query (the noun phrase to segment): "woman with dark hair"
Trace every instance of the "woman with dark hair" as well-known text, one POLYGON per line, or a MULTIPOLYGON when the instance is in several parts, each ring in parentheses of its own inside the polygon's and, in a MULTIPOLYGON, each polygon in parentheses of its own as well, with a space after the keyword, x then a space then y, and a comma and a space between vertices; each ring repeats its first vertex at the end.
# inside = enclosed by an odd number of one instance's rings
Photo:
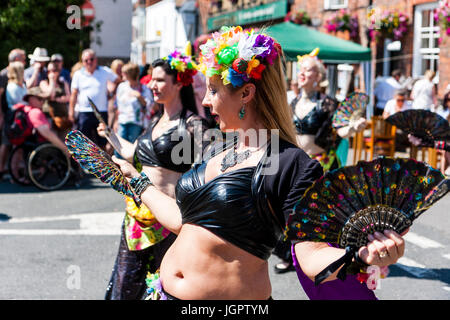
MULTIPOLYGON (((208 127, 205 121, 195 113, 196 109, 194 95, 192 88, 192 77, 196 70, 191 62, 190 58, 175 51, 165 58, 153 62, 152 80, 149 86, 153 92, 155 102, 161 105, 161 112, 155 116, 147 129, 133 144, 123 139, 119 138, 122 148, 119 152, 124 159, 142 173, 151 178, 156 188, 170 198, 175 198, 175 186, 182 173, 189 170, 194 161, 194 150, 202 151, 205 145, 204 141, 196 150, 194 143, 194 129, 199 130, 203 133, 208 127), (179 153, 173 152, 179 145, 186 146, 179 153), (182 154, 186 149, 190 154, 182 154)), ((167 229, 163 227, 144 204, 137 208, 133 200, 126 198, 126 213, 123 225, 119 251, 108 288, 105 299, 140 299, 144 296, 146 288, 145 278, 148 272, 154 272, 158 269, 164 253, 173 242, 176 236, 167 229)), ((100 135, 104 135, 105 126, 100 125, 98 131, 100 135)))

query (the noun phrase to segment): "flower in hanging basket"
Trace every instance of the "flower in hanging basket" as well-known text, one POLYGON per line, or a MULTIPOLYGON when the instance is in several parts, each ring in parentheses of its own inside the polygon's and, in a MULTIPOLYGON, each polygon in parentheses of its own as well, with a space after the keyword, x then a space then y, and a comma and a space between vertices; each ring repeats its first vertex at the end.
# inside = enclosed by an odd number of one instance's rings
POLYGON ((358 19, 357 15, 351 15, 349 11, 345 9, 342 9, 333 13, 330 18, 326 19, 324 26, 328 33, 333 33, 339 31, 348 31, 351 39, 357 39, 359 32, 359 26, 358 19))
POLYGON ((369 33, 372 40, 377 40, 381 37, 397 40, 402 39, 407 32, 409 28, 409 17, 401 12, 394 11, 390 11, 386 10, 381 15, 377 16, 372 16, 370 23, 369 29, 369 33))
POLYGON ((306 11, 302 9, 298 9, 296 10, 292 10, 286 14, 284 21, 290 21, 297 24, 302 25, 310 25, 311 23, 311 19, 306 11))
MULTIPOLYGON (((434 18, 435 22, 439 24, 440 28, 445 31, 445 36, 450 36, 450 0, 443 0, 439 1, 439 6, 434 12, 434 18)), ((439 39, 439 43, 443 42, 442 41, 442 33, 441 31, 441 36, 439 39)))

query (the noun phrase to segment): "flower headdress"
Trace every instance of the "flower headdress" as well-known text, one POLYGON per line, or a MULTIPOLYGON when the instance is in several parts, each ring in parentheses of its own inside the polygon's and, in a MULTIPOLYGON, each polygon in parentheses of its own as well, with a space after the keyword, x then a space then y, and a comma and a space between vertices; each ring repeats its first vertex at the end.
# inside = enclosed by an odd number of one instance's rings
POLYGON ((281 48, 279 44, 272 38, 263 34, 258 34, 253 31, 243 31, 242 27, 222 27, 220 31, 212 34, 212 39, 210 39, 204 44, 200 46, 200 61, 199 70, 209 77, 216 75, 221 76, 224 85, 231 84, 235 87, 239 87, 253 79, 257 80, 261 79, 263 71, 268 64, 272 64, 277 57, 281 48))
POLYGON ((197 72, 197 65, 192 60, 190 53, 190 42, 186 46, 186 54, 183 54, 177 50, 174 51, 167 56, 163 58, 163 59, 168 61, 170 68, 177 71, 177 81, 181 83, 183 86, 187 86, 193 83, 193 77, 197 72))

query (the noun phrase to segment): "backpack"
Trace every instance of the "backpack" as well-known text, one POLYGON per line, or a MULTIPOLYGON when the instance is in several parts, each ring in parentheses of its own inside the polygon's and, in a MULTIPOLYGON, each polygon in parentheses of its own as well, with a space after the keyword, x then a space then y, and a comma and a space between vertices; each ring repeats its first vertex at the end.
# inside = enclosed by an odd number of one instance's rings
POLYGON ((27 137, 31 136, 33 132, 33 128, 29 123, 27 114, 24 109, 25 105, 21 104, 17 104, 19 105, 15 105, 5 126, 6 135, 11 144, 15 145, 19 145, 24 143, 27 137))

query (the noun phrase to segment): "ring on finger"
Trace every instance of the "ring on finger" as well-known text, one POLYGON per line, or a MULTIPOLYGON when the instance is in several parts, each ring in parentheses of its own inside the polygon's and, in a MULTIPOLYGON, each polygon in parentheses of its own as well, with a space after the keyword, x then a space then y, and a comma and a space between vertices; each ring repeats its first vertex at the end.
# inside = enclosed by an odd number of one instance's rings
POLYGON ((387 251, 383 251, 379 253, 379 257, 382 258, 384 258, 388 256, 388 252, 387 251))

